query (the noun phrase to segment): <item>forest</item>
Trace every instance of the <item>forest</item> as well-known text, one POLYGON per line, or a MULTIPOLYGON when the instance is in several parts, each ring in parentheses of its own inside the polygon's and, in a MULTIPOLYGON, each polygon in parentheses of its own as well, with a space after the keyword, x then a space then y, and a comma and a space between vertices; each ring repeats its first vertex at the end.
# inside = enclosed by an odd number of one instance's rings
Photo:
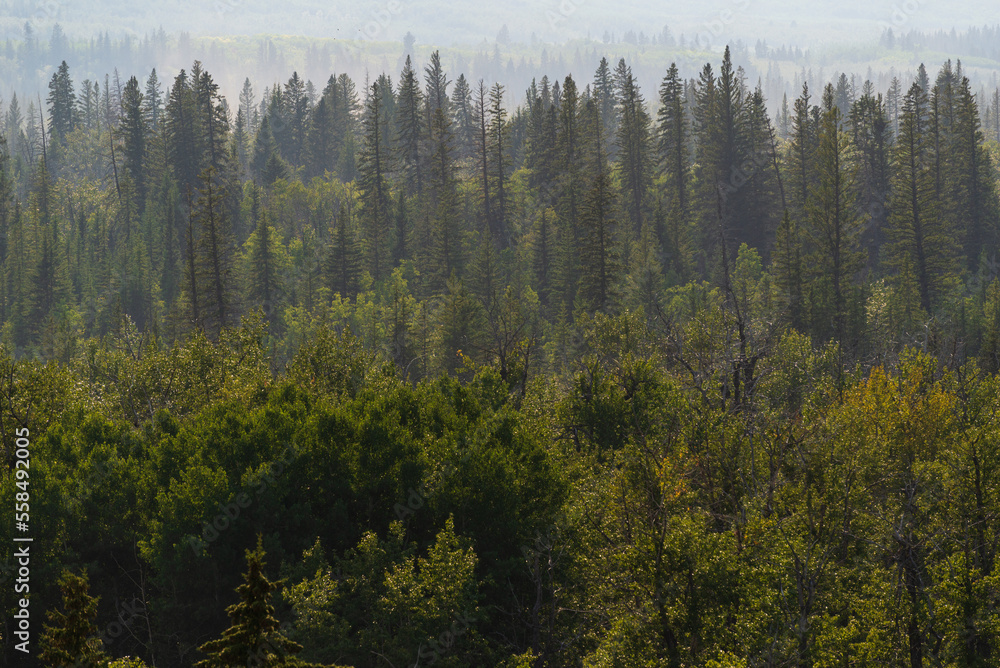
POLYGON ((672 63, 654 92, 643 91, 626 59, 598 58, 592 75, 536 78, 513 107, 506 86, 445 71, 439 51, 360 82, 341 72, 316 85, 296 73, 258 93, 249 78, 231 101, 199 60, 163 81, 156 75, 76 80, 67 60, 53 69, 44 99, 10 96, 0 137, 0 503, 6 528, 30 500, 32 652, 18 650, 17 542, 0 545, 3 665, 17 666, 499 666, 508 667, 993 666, 1000 655, 1000 215, 996 99, 975 91, 960 61, 944 60, 883 88, 846 73, 780 101, 768 100, 727 48, 690 78, 672 63))

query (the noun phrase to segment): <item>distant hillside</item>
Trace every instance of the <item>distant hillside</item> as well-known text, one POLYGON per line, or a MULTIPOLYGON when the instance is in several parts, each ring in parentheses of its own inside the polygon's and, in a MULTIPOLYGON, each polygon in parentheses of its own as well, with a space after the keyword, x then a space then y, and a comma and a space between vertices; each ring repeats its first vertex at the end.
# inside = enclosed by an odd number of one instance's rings
POLYGON ((261 0, 237 0, 133 2, 109 0, 70 3, 53 0, 18 0, 0 2, 0 37, 19 38, 24 23, 29 20, 39 33, 47 34, 56 21, 70 34, 89 36, 101 30, 132 31, 140 35, 161 27, 168 32, 189 31, 193 34, 276 34, 400 41, 408 30, 421 42, 447 46, 495 39, 502 26, 507 24, 512 40, 557 43, 589 36, 599 40, 607 33, 643 32, 648 36, 660 33, 665 25, 673 31, 716 43, 741 38, 801 44, 877 38, 885 28, 912 30, 964 29, 996 19, 993 3, 977 0, 937 3, 915 0, 880 0, 852 5, 826 0, 807 4, 791 0, 709 0, 697 3, 650 3, 643 0, 543 0, 539 2, 520 0, 494 3, 411 0, 348 1, 288 0, 280 3, 261 0))

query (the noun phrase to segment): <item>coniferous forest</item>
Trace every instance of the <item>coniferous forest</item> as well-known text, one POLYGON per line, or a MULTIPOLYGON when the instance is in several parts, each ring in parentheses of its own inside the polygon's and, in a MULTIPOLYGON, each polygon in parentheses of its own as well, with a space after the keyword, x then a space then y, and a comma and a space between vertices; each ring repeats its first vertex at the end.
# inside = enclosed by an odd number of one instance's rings
POLYGON ((886 90, 841 80, 771 101, 726 50, 689 77, 670 64, 656 90, 642 89, 626 60, 597 59, 589 72, 552 81, 541 71, 524 93, 446 70, 439 55, 358 81, 339 73, 315 84, 295 72, 260 95, 248 78, 237 98, 227 98, 201 61, 170 77, 77 79, 67 60, 52 71, 45 97, 6 100, 0 147, 0 432, 3 534, 31 533, 31 653, 20 651, 20 542, 0 541, 3 666, 38 666, 669 667, 996 666, 1000 655, 1000 217, 997 140, 982 119, 1000 106, 974 90, 959 61, 931 63, 886 90))

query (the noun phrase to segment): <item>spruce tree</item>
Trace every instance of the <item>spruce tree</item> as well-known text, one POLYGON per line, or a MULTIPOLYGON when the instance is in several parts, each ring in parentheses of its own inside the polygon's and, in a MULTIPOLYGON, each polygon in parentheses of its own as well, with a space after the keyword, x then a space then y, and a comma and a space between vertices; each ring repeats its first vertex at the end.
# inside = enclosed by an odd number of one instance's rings
POLYGON ((618 116, 616 104, 615 83, 609 63, 606 57, 602 57, 595 73, 592 88, 592 94, 597 104, 602 126, 602 135, 607 143, 616 136, 618 121, 618 116))
POLYGON ((421 195, 423 191, 424 171, 421 167, 422 149, 425 133, 423 118, 423 96, 416 73, 413 68, 408 55, 400 77, 399 90, 397 97, 397 126, 395 138, 396 151, 399 157, 399 164, 403 174, 403 182, 408 195, 421 195))
POLYGON ((593 177, 584 198, 581 214, 581 225, 583 236, 580 254, 581 271, 577 295, 588 310, 607 311, 613 304, 622 269, 615 211, 616 192, 610 176, 603 147, 602 130, 596 103, 590 99, 586 104, 584 128, 589 139, 588 170, 593 177))
POLYGON ((775 246, 772 252, 771 274, 777 294, 777 302, 783 313, 789 327, 800 330, 805 326, 804 307, 804 290, 803 239, 799 227, 786 208, 776 233, 775 246))
POLYGON ((667 200, 670 206, 671 215, 680 220, 687 219, 688 201, 688 125, 684 100, 684 83, 680 76, 676 63, 672 63, 660 86, 660 104, 657 120, 657 156, 661 174, 665 177, 667 200))
POLYGON ((890 124, 881 95, 875 96, 870 82, 866 82, 862 94, 851 107, 849 122, 852 138, 860 168, 858 181, 859 193, 859 205, 862 211, 868 214, 870 219, 862 240, 867 252, 869 267, 873 269, 879 265, 879 252, 883 245, 889 207, 890 183, 890 158, 893 136, 890 129, 890 124))
POLYGON ((492 217, 490 227, 493 237, 500 249, 508 248, 511 244, 510 232, 507 217, 507 181, 508 169, 506 112, 503 106, 504 88, 497 82, 490 90, 488 154, 492 157, 487 163, 489 175, 494 195, 490 213, 492 217))
POLYGON ((456 81, 451 97, 451 102, 456 139, 457 159, 461 161, 471 157, 475 144, 476 124, 474 119, 473 110, 472 89, 463 73, 456 81))
POLYGON ((996 181, 989 176, 995 171, 990 154, 985 145, 975 96, 971 91, 968 77, 962 77, 956 95, 954 121, 950 146, 948 174, 949 189, 955 203, 955 220, 958 234, 962 241, 968 268, 975 267, 982 255, 989 257, 1000 251, 1000 230, 998 224, 1000 205, 998 201, 996 181))
POLYGON ((198 129, 197 109, 194 96, 187 73, 182 69, 175 78, 166 107, 164 120, 167 155, 174 177, 178 183, 182 194, 193 193, 197 186, 197 179, 200 169, 201 156, 198 150, 197 135, 198 129))
POLYGON ((143 111, 143 96, 139 88, 138 80, 133 76, 127 82, 123 92, 122 103, 122 118, 118 130, 122 143, 123 168, 129 177, 135 193, 135 212, 140 215, 145 203, 147 190, 146 183, 147 127, 143 111))
POLYGON ((808 85, 804 82, 801 95, 794 101, 791 134, 787 161, 788 169, 789 201, 793 215, 803 218, 809 205, 809 194, 815 181, 815 160, 817 129, 812 119, 808 85))
POLYGON ((343 298, 349 299, 357 296, 360 275, 361 255, 360 246, 358 242, 345 205, 342 203, 334 225, 324 268, 327 284, 333 293, 338 294, 343 298))
POLYGON ((86 666, 107 666, 109 662, 99 637, 96 623, 98 599, 89 595, 89 582, 85 571, 80 575, 76 575, 65 569, 58 582, 62 595, 62 610, 51 610, 39 641, 41 649, 39 657, 48 666, 55 668, 86 666))
POLYGON ((69 74, 69 67, 64 59, 53 75, 48 85, 49 93, 47 100, 49 107, 49 128, 53 142, 57 142, 61 145, 65 145, 67 136, 72 132, 76 124, 76 96, 73 90, 73 83, 69 74))
POLYGON ((840 113, 834 102, 834 89, 829 83, 824 92, 822 114, 818 131, 818 147, 815 160, 817 180, 809 195, 809 227, 813 250, 810 261, 819 295, 814 306, 814 329, 822 337, 832 336, 847 344, 849 298, 853 285, 853 279, 863 260, 860 250, 860 234, 864 220, 857 210, 855 181, 857 170, 851 159, 851 149, 848 136, 841 128, 840 113))
POLYGON ((958 259, 957 236, 949 215, 945 217, 939 209, 935 186, 934 170, 928 168, 933 162, 932 138, 927 127, 927 96, 918 85, 914 84, 905 96, 894 158, 893 196, 890 221, 888 263, 901 273, 905 265, 916 282, 922 307, 927 314, 934 314, 947 287, 957 278, 958 259))
POLYGON ((327 173, 335 173, 337 159, 340 147, 336 137, 334 121, 334 101, 324 94, 310 113, 308 136, 308 141, 305 147, 305 160, 308 174, 313 177, 321 177, 327 173))
POLYGON ((278 621, 274 616, 274 607, 271 599, 279 584, 268 580, 265 574, 265 553, 259 536, 256 550, 246 550, 247 569, 244 575, 245 582, 236 588, 241 600, 225 609, 231 620, 231 625, 219 638, 204 644, 198 649, 208 657, 194 665, 198 668, 232 668, 246 666, 288 666, 305 667, 309 665, 294 657, 303 647, 288 639, 284 634, 278 621))
POLYGON ((281 147, 283 157, 294 166, 301 166, 305 155, 306 137, 309 126, 309 100, 306 94, 304 82, 296 71, 293 74, 285 84, 283 100, 284 106, 284 116, 288 123, 288 145, 281 147))
POLYGON ((359 214, 365 251, 365 268, 377 282, 390 271, 388 259, 391 201, 387 176, 389 169, 389 155, 383 131, 382 95, 377 83, 373 83, 366 101, 363 125, 363 145, 359 158, 359 183, 361 194, 359 214))
POLYGON ((143 98, 143 118, 150 132, 154 133, 159 132, 163 114, 163 92, 155 68, 153 68, 146 82, 145 91, 143 98))
POLYGON ((646 220, 648 206, 647 195, 652 182, 650 135, 651 120, 645 108, 645 103, 631 70, 622 58, 618 67, 616 81, 617 101, 620 119, 616 135, 616 142, 624 208, 627 215, 628 229, 627 236, 637 239, 646 220))
POLYGON ((201 186, 198 192, 193 215, 200 230, 196 250, 195 270, 201 296, 200 309, 201 320, 206 331, 211 337, 217 337, 221 329, 235 323, 236 313, 232 276, 233 270, 233 242, 231 224, 225 201, 226 193, 213 167, 208 167, 200 176, 201 186))
POLYGON ((251 183, 251 219, 256 228, 247 242, 248 249, 247 302, 248 307, 261 307, 269 326, 273 329, 276 322, 284 292, 282 272, 283 260, 281 243, 276 231, 269 224, 266 213, 262 210, 261 193, 260 188, 251 183))

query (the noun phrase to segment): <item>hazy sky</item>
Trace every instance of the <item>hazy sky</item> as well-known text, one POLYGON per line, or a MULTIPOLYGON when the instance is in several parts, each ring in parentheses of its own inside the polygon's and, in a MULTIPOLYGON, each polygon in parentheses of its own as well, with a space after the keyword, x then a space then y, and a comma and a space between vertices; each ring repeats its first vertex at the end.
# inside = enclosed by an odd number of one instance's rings
POLYGON ((420 43, 443 45, 492 41, 503 24, 508 25, 512 40, 526 42, 533 36, 541 42, 560 43, 578 37, 602 38, 605 31, 659 33, 666 24, 676 34, 682 32, 717 45, 733 39, 767 39, 771 44, 792 43, 806 46, 818 43, 876 39, 887 26, 898 30, 966 29, 971 26, 1000 23, 1000 13, 995 2, 968 0, 944 2, 937 0, 873 0, 866 2, 782 0, 704 0, 693 2, 651 2, 640 0, 505 0, 484 3, 480 0, 443 1, 439 0, 292 0, 283 2, 271 0, 89 0, 1 0, 0 5, 0 30, 13 37, 27 19, 43 36, 49 33, 54 22, 60 22, 67 32, 90 35, 99 30, 129 30, 141 34, 161 26, 170 33, 185 30, 199 34, 248 34, 273 33, 396 41, 411 30, 420 43))

